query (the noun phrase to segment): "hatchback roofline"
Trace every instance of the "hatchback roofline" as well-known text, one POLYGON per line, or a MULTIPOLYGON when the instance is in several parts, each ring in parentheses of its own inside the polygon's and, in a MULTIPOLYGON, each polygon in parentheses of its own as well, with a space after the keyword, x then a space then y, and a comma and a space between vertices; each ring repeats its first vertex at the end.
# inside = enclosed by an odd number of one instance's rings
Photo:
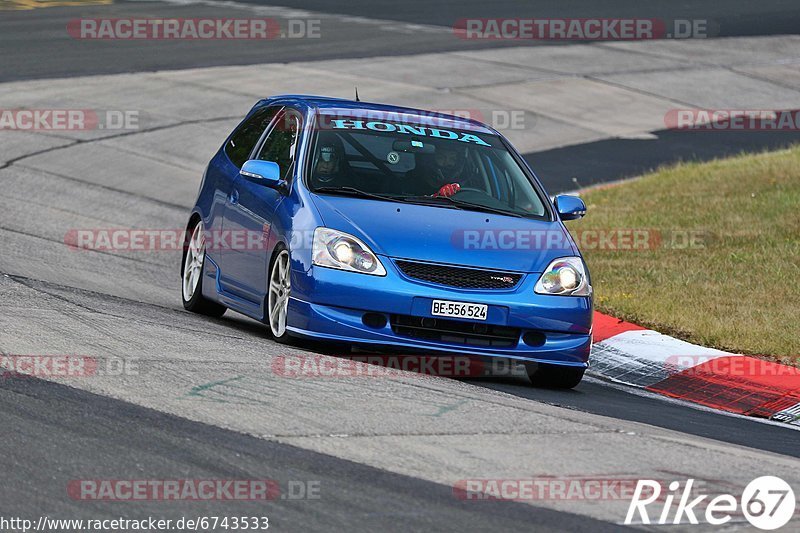
POLYGON ((499 136, 499 133, 491 127, 475 119, 424 109, 371 102, 361 101, 332 97, 302 94, 279 94, 260 100, 257 105, 268 103, 276 103, 284 100, 301 102, 318 111, 334 108, 346 108, 358 110, 373 111, 384 113, 395 113, 413 115, 425 119, 446 119, 455 123, 484 128, 499 136))

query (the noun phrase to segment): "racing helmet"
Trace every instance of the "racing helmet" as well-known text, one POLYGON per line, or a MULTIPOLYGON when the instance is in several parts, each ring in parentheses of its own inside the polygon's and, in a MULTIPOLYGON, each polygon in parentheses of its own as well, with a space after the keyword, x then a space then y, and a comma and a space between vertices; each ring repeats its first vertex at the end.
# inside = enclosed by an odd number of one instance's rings
POLYGON ((437 168, 445 177, 449 178, 461 175, 466 164, 467 157, 466 148, 455 143, 449 142, 443 142, 438 145, 434 156, 434 160, 437 168))
POLYGON ((315 155, 314 170, 313 174, 316 180, 321 183, 327 183, 333 180, 335 176, 341 173, 344 162, 344 149, 340 139, 335 135, 321 135, 317 144, 318 147, 315 155))

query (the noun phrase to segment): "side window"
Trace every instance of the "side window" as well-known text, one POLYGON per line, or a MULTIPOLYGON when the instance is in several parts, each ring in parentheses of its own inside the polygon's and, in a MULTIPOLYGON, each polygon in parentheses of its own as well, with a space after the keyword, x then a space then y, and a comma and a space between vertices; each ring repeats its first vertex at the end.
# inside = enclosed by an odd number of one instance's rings
POLYGON ((296 112, 288 111, 279 116, 272 130, 264 141, 256 159, 276 162, 279 166, 282 179, 289 181, 301 128, 301 117, 296 112))
POLYGON ((258 110, 235 131, 225 146, 225 152, 236 167, 240 168, 248 158, 252 150, 276 114, 280 111, 281 107, 277 106, 273 106, 258 110))

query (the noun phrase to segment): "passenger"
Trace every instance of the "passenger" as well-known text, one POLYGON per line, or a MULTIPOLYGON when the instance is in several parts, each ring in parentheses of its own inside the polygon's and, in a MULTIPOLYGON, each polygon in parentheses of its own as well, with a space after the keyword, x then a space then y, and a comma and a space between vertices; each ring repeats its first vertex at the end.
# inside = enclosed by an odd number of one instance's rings
POLYGON ((314 188, 328 186, 349 186, 343 181, 347 176, 345 169, 343 150, 334 142, 323 142, 320 145, 316 155, 316 163, 312 177, 313 184, 314 188))

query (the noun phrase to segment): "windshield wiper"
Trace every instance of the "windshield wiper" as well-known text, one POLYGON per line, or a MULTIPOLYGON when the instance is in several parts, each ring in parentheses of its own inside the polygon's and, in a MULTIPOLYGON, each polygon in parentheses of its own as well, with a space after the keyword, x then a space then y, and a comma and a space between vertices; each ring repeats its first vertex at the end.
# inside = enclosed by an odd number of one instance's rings
POLYGON ((327 193, 370 198, 385 201, 415 203, 425 205, 432 205, 462 210, 466 209, 470 210, 487 212, 509 216, 522 217, 523 215, 505 210, 453 199, 453 198, 441 196, 388 196, 372 193, 355 188, 346 186, 340 187, 324 186, 313 190, 314 193, 327 193))
MULTIPOLYGON (((463 209, 486 212, 521 218, 524 215, 517 213, 501 209, 454 199, 450 197, 440 196, 407 196, 398 198, 404 201, 415 202, 428 200, 432 200, 441 205, 443 204, 438 200, 445 200, 448 204, 458 208, 463 209)), ((430 202, 429 201, 430 205, 436 205, 430 202)))
POLYGON ((398 198, 368 192, 352 187, 340 187, 324 186, 315 189, 311 192, 317 193, 319 192, 326 193, 339 194, 353 196, 363 197, 382 200, 385 201, 398 201, 398 198))
POLYGON ((419 196, 400 196, 396 197, 396 200, 414 204, 436 206, 462 210, 462 208, 455 203, 444 197, 438 197, 421 195, 419 196), (447 200, 444 203, 439 200, 447 200))

